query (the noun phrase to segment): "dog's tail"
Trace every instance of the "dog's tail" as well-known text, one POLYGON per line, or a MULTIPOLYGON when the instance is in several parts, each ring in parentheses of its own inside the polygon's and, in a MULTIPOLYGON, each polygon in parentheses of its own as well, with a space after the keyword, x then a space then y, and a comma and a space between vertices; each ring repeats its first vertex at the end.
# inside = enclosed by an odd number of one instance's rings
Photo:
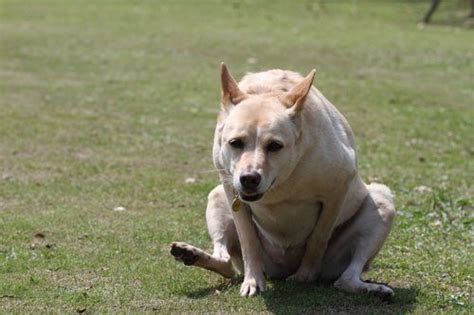
POLYGON ((394 196, 391 190, 385 185, 378 183, 370 183, 367 187, 372 198, 376 204, 379 209, 379 212, 389 216, 394 217, 396 212, 395 209, 394 196))

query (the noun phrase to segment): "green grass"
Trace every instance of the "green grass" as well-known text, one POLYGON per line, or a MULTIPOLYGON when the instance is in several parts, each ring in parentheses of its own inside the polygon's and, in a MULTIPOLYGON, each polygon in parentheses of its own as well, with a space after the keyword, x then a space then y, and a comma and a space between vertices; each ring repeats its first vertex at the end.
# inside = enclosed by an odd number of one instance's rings
POLYGON ((473 32, 461 21, 468 11, 458 1, 442 3, 430 26, 416 26, 429 2, 294 2, 216 2, 90 1, 0 1, 0 312, 128 312, 259 312, 292 313, 473 312, 473 197, 474 151, 473 32), (398 215, 390 237, 366 278, 391 284, 397 295, 390 305, 369 296, 344 294, 325 284, 300 285, 269 281, 267 293, 255 298, 241 298, 238 294, 240 278, 227 281, 211 273, 177 264, 168 253, 168 244, 177 239, 210 249, 204 216, 207 193, 218 181, 211 162, 211 145, 219 98, 218 65, 224 59, 238 78, 246 72, 275 68, 290 69, 306 73, 315 66, 318 70, 316 86, 346 115, 354 130, 358 144, 360 172, 365 179, 382 181, 396 192, 398 215), (432 189, 424 193, 414 188, 423 185, 432 189), (196 183, 185 184, 187 177, 196 178, 196 183), (115 212, 113 208, 123 206, 127 211, 115 212))

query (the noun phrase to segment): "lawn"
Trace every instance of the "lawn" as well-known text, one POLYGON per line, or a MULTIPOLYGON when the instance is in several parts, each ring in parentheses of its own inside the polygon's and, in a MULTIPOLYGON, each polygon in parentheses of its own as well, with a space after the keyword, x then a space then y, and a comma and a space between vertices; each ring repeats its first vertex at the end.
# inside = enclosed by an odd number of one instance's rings
POLYGON ((473 30, 462 21, 468 12, 462 1, 442 2, 430 26, 417 26, 430 1, 403 2, 223 1, 0 1, 0 313, 149 312, 176 312, 363 313, 394 313, 473 312, 473 290, 474 70, 473 30), (225 60, 237 78, 248 72, 280 67, 305 73, 314 68, 318 69, 315 85, 340 109, 352 125, 358 146, 360 171, 364 179, 386 183, 395 191, 398 216, 390 237, 365 278, 392 285, 396 295, 392 303, 381 302, 375 296, 343 294, 327 284, 294 284, 270 280, 266 293, 254 298, 242 298, 238 295, 240 278, 226 280, 209 272, 177 264, 169 254, 169 243, 178 240, 211 249, 204 218, 207 193, 219 182, 211 160, 212 139, 219 102, 219 63, 225 60))

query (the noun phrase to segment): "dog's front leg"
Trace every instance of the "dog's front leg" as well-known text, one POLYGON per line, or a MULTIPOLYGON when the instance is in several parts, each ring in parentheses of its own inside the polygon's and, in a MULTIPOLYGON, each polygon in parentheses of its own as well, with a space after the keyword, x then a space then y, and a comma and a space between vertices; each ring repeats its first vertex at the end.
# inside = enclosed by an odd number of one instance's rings
POLYGON ((323 208, 319 218, 314 228, 307 241, 304 255, 301 263, 296 273, 289 277, 289 280, 301 282, 309 282, 314 280, 318 277, 321 270, 322 262, 327 245, 332 233, 345 198, 345 192, 338 194, 336 198, 332 198, 323 204, 323 208))
MULTIPOLYGON (((263 271, 263 266, 262 249, 261 244, 256 232, 254 224, 252 220, 250 207, 246 204, 242 204, 241 209, 236 212, 232 212, 241 247, 244 264, 244 280, 242 284, 240 292, 241 296, 253 296, 265 290, 265 277, 263 271)), ((234 197, 232 187, 225 186, 225 189, 227 198, 230 206, 234 197)))
POLYGON ((241 296, 252 296, 264 291, 265 289, 265 277, 263 273, 263 267, 262 250, 261 245, 251 218, 251 212, 249 206, 245 204, 239 212, 233 212, 233 216, 240 242, 244 264, 244 280, 242 284, 240 292, 241 296))

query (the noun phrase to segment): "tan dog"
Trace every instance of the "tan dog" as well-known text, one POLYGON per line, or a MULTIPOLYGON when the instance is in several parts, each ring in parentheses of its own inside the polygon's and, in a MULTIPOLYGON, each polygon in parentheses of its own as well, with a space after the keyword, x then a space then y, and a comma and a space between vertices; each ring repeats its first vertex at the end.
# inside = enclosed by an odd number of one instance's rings
POLYGON ((395 212, 392 195, 388 187, 374 183, 367 186, 358 174, 355 146, 351 128, 339 112, 312 84, 315 73, 314 69, 305 79, 295 72, 274 70, 246 75, 238 85, 224 64, 221 64, 222 106, 216 129, 213 150, 214 163, 219 172, 221 183, 209 195, 206 215, 208 228, 215 248, 212 255, 186 243, 176 242, 171 245, 171 254, 179 261, 214 271, 226 277, 232 277, 236 270, 245 273, 240 292, 242 296, 251 296, 265 290, 265 275, 272 278, 287 278, 297 281, 312 281, 318 278, 336 280, 335 286, 349 292, 370 291, 387 298, 394 294, 388 286, 361 281, 361 274, 381 248, 389 233, 395 212))

